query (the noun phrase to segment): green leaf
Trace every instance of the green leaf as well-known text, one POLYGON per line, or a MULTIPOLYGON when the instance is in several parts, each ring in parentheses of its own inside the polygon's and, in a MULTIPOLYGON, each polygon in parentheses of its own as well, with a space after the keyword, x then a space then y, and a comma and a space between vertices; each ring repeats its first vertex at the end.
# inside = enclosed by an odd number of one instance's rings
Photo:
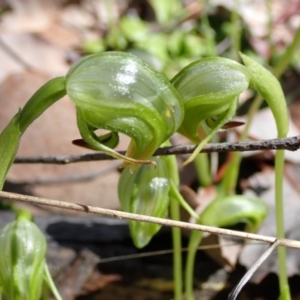
POLYGON ((183 54, 186 55, 194 57, 194 58, 204 56, 208 51, 208 46, 206 45, 206 41, 202 39, 197 35, 193 33, 187 33, 189 34, 185 34, 183 50, 184 51, 183 54))
POLYGON ((182 31, 175 31, 170 34, 169 36, 167 45, 168 49, 168 50, 172 56, 177 58, 183 53, 184 41, 186 33, 185 33, 182 31))
POLYGON ((126 38, 124 36, 119 27, 115 26, 113 26, 110 30, 108 34, 105 38, 106 49, 107 48, 115 49, 120 51, 125 50, 128 46, 128 42, 126 38))
POLYGON ((20 130, 22 134, 23 134, 30 124, 35 120, 45 111, 53 104, 66 95, 65 82, 65 77, 58 77, 50 80, 35 92, 33 96, 28 100, 24 107, 21 111, 20 120, 20 130))
POLYGON ((82 45, 83 50, 87 53, 92 54, 101 52, 105 51, 106 47, 106 46, 103 39, 94 39, 92 40, 85 40, 82 45))
POLYGON ((136 43, 137 47, 146 51, 147 51, 159 59, 165 64, 170 61, 170 57, 168 49, 168 44, 164 42, 168 39, 168 35, 163 33, 159 33, 155 34, 149 34, 147 38, 147 44, 145 41, 139 42, 136 43))
MULTIPOLYGON (((157 167, 149 166, 144 165, 137 168, 133 175, 128 168, 125 168, 120 178, 118 188, 118 192, 122 210, 128 212, 162 218, 166 217, 169 204, 169 197, 168 195, 170 187, 169 176, 168 171, 163 161, 159 158, 154 158, 157 164, 157 167)), ((133 221, 129 221, 130 230, 133 241, 136 247, 141 248, 148 244, 154 235, 158 232, 162 225, 133 221)))
POLYGON ((200 216, 200 222, 205 225, 212 226, 222 227, 231 226, 236 224, 240 222, 245 222, 248 226, 247 231, 255 232, 259 227, 268 213, 268 208, 264 201, 259 198, 249 197, 242 195, 234 195, 225 197, 219 197, 212 202, 205 209, 200 216))
POLYGON ((154 9, 157 20, 160 24, 165 24, 168 22, 172 21, 174 17, 178 16, 182 11, 183 8, 180 0, 170 0, 166 1, 158 0, 151 0, 149 1, 153 9, 154 9))
POLYGON ((71 68, 67 75, 66 84, 67 94, 77 107, 78 125, 83 139, 96 150, 102 151, 112 156, 126 161, 123 166, 134 164, 136 159, 140 163, 150 158, 156 149, 177 130, 182 121, 184 112, 180 97, 175 89, 166 78, 135 56, 128 53, 108 52, 92 55, 85 58, 71 68), (100 128, 123 133, 132 138, 125 157, 112 150, 103 146, 95 136, 93 129, 100 128))
POLYGON ((121 19, 120 26, 121 30, 126 38, 131 41, 134 42, 143 41, 147 40, 147 36, 149 35, 149 28, 148 23, 145 22, 138 17, 136 16, 125 16, 121 19))
POLYGON ((7 126, 0 135, 0 190, 2 190, 5 180, 7 174, 13 162, 18 149, 21 133, 19 128, 20 110, 13 118, 7 126))
POLYGON ((64 77, 59 77, 51 80, 44 85, 31 97, 22 110, 17 113, 0 135, 0 190, 2 190, 6 176, 13 162, 18 149, 19 143, 21 136, 31 123, 37 118, 50 106, 65 95, 65 87, 64 85, 65 81, 64 77))

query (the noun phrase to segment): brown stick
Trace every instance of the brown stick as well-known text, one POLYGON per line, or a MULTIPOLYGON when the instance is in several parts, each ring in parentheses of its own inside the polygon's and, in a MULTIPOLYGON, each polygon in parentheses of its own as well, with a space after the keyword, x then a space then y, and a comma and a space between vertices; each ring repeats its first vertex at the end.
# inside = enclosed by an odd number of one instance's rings
POLYGON ((166 226, 175 227, 192 230, 204 231, 213 234, 222 235, 240 238, 265 242, 272 244, 277 240, 279 245, 300 249, 300 241, 285 239, 277 239, 276 237, 266 236, 255 234, 230 230, 208 226, 189 223, 159 218, 114 210, 106 209, 93 206, 84 205, 49 199, 6 192, 1 191, 0 194, 0 199, 6 200, 19 201, 33 204, 44 205, 64 209, 89 213, 96 214, 108 217, 138 221, 158 224, 166 226))
MULTIPOLYGON (((252 141, 232 143, 225 142, 227 143, 207 144, 201 152, 205 153, 220 152, 239 152, 261 150, 270 150, 283 149, 291 151, 297 151, 300 147, 300 136, 293 137, 258 141, 252 141)), ((106 160, 112 160, 113 158, 103 153, 95 153, 91 154, 78 155, 64 156, 35 157, 17 157, 14 162, 18 164, 34 164, 38 163, 49 164, 67 164, 79 162, 106 160)), ((165 147, 157 149, 154 154, 154 156, 165 155, 171 155, 188 154, 193 153, 196 147, 195 145, 179 145, 177 146, 165 147)), ((118 152, 124 155, 125 151, 118 152)))

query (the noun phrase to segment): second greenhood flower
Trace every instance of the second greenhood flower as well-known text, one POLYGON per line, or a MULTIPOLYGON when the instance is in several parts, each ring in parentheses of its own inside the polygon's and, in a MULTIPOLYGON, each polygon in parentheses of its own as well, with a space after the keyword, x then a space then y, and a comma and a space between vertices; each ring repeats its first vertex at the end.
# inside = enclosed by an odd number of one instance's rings
POLYGON ((210 139, 235 113, 238 102, 238 97, 242 92, 248 88, 250 76, 246 68, 242 65, 234 61, 228 59, 216 57, 199 60, 187 66, 172 79, 172 83, 178 91, 182 98, 185 112, 185 116, 178 132, 185 136, 195 143, 200 143, 192 156, 186 162, 192 161, 210 139))

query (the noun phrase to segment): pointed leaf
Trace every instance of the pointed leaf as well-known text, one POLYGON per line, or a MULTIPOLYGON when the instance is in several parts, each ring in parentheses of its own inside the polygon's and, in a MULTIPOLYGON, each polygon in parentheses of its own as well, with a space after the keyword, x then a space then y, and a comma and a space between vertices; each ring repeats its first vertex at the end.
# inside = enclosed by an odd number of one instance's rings
POLYGON ((18 112, 7 126, 0 135, 0 191, 2 190, 5 180, 7 174, 13 162, 18 149, 21 133, 19 127, 20 112, 18 112))
POLYGON ((212 226, 224 227, 234 225, 237 223, 242 222, 246 223, 248 226, 248 230, 252 231, 256 231, 266 216, 268 212, 268 208, 265 202, 261 199, 252 197, 248 197, 241 195, 232 195, 224 198, 220 197, 215 200, 202 212, 200 216, 201 224, 212 226))

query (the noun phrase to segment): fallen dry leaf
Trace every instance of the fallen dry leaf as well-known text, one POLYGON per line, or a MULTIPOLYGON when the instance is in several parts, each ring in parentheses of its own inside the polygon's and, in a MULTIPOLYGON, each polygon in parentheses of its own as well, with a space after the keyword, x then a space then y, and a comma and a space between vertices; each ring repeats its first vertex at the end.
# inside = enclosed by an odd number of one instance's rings
MULTIPOLYGON (((286 238, 300 240, 300 235, 299 228, 300 224, 299 220, 300 208, 300 192, 294 188, 293 184, 288 177, 291 176, 296 180, 300 177, 295 174, 300 174, 300 165, 287 165, 285 173, 290 175, 284 177, 283 200, 284 198, 284 214, 286 238)), ((250 186, 254 189, 266 190, 258 196, 268 204, 269 208, 269 213, 257 234, 272 236, 276 237, 275 199, 274 180, 274 170, 270 167, 265 167, 263 171, 255 174, 247 180, 250 186)), ((258 259, 270 244, 258 244, 250 241, 249 244, 245 246, 240 255, 240 263, 248 268, 258 259)), ((277 256, 274 254, 270 256, 256 272, 251 280, 255 282, 260 282, 265 276, 271 272, 277 273, 277 256)), ((287 248, 287 267, 288 275, 292 276, 300 273, 300 258, 298 249, 287 248)), ((245 191, 245 195, 253 195, 254 191, 249 189, 245 191)))
POLYGON ((117 274, 103 274, 98 271, 99 270, 94 270, 94 271, 86 283, 84 284, 83 289, 88 292, 94 292, 100 290, 104 288, 111 283, 113 283, 117 281, 121 281, 122 280, 122 276, 117 274))

